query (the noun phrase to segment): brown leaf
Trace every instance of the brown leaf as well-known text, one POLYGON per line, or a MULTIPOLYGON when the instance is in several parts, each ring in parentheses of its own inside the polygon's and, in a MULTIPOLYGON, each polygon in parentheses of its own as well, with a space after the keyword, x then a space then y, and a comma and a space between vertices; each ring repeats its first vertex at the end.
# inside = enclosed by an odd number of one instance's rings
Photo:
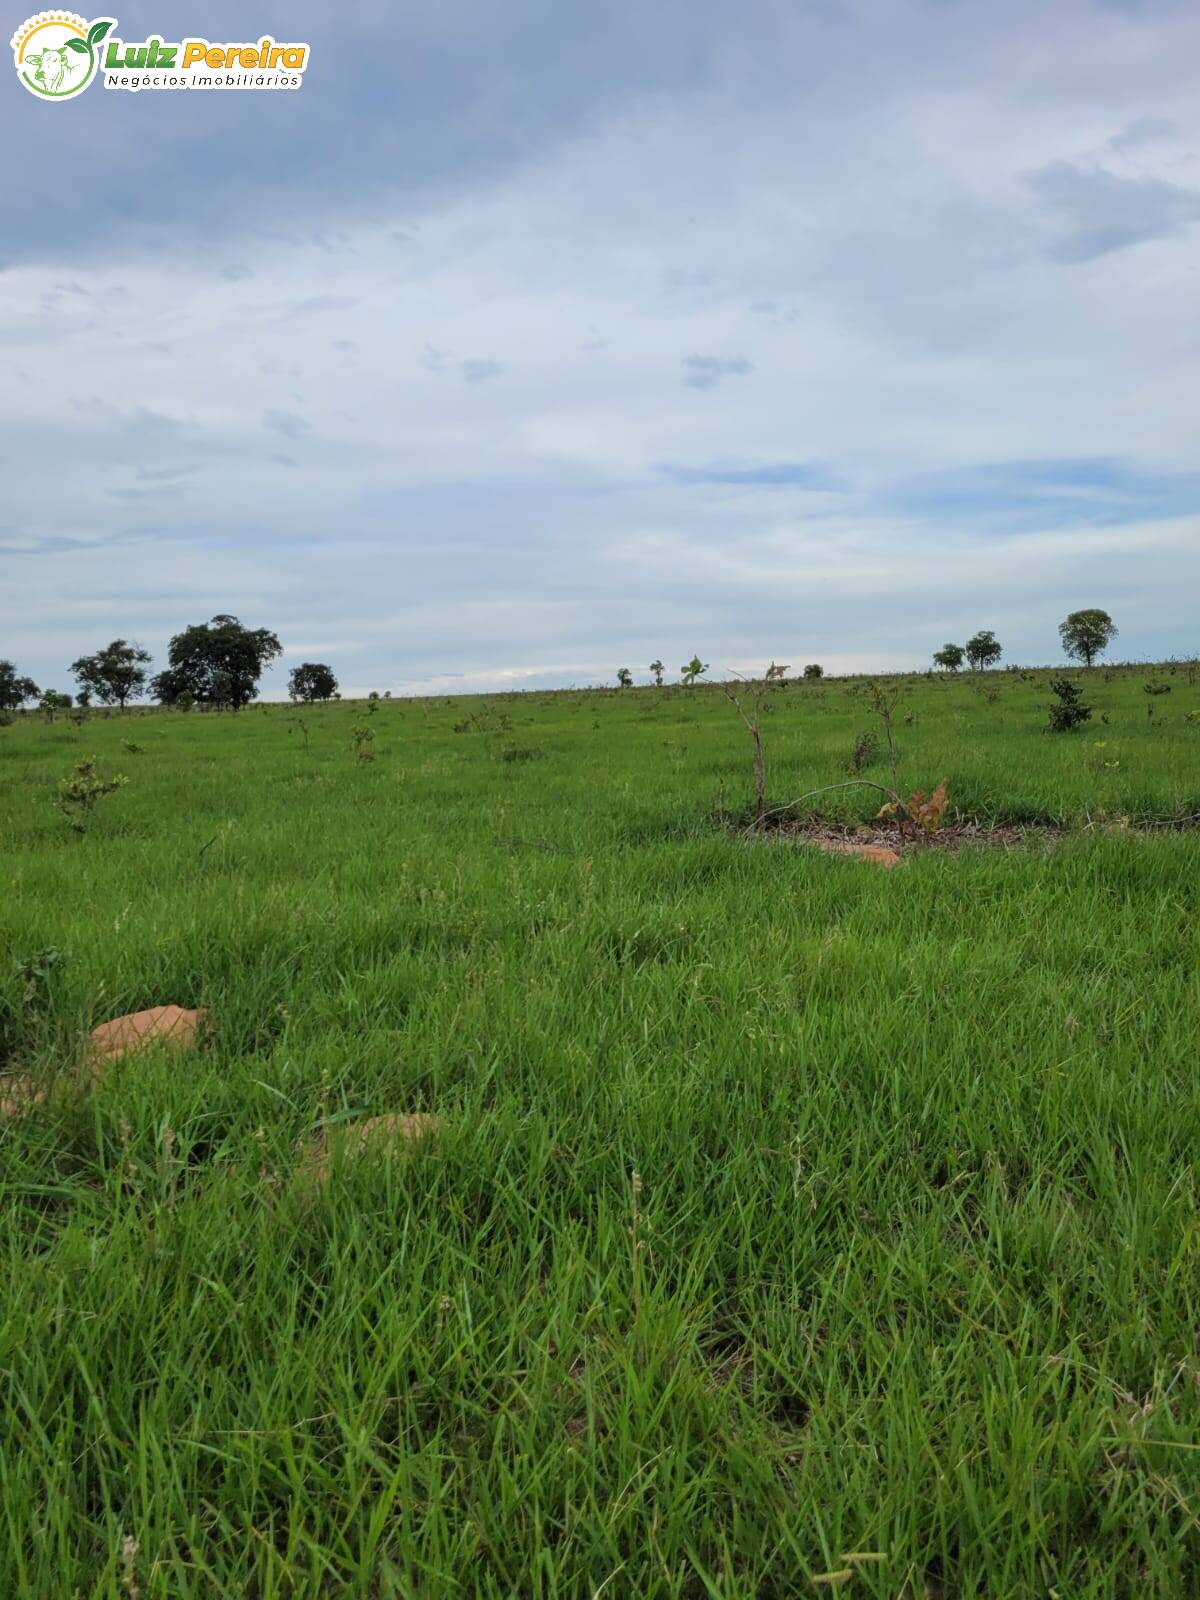
POLYGON ((929 820, 924 822, 924 826, 931 831, 935 830, 941 826, 947 807, 946 779, 944 777, 935 789, 926 809, 926 815, 929 820))

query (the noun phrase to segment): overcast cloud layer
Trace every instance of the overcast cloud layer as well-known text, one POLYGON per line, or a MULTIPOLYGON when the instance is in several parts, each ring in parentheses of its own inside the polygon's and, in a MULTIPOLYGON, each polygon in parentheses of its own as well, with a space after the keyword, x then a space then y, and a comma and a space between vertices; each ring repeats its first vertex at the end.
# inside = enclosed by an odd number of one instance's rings
POLYGON ((71 689, 66 663, 120 634, 163 654, 170 633, 222 610, 279 632, 287 653, 263 688, 276 697, 297 659, 328 659, 348 692, 412 692, 602 681, 661 656, 672 671, 695 650, 718 668, 819 660, 830 670, 923 664, 940 643, 992 626, 1013 660, 1056 660, 1058 620, 1075 606, 1104 605, 1121 625, 1121 655, 1158 657, 1200 649, 1200 321, 1200 7, 1163 0, 682 2, 466 0, 357 7, 348 23, 301 4, 117 8, 120 36, 305 39, 313 48, 298 93, 105 93, 48 106, 0 78, 0 138, 11 153, 0 182, 0 651, 42 683, 71 689))

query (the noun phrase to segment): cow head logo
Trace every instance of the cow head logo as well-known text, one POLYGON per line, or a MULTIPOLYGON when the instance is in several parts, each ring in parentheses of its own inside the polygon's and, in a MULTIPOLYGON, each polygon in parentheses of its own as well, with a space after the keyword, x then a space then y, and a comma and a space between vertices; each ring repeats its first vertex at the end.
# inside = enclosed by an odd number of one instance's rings
POLYGON ((65 100, 75 97, 90 85, 100 67, 100 43, 115 25, 114 18, 99 18, 90 23, 73 13, 54 11, 40 13, 24 22, 11 39, 16 69, 21 82, 33 94, 42 99, 65 100))

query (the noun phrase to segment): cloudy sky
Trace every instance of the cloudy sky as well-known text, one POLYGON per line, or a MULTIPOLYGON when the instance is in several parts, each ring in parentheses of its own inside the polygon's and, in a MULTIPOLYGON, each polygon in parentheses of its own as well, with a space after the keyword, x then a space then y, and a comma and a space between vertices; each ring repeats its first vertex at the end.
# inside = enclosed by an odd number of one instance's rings
POLYGON ((328 659, 349 691, 412 692, 613 681, 617 667, 701 655, 717 668, 819 660, 830 670, 925 664, 936 646, 991 626, 1016 661, 1056 660, 1056 624, 1069 608, 1104 605, 1121 625, 1120 654, 1157 657, 1200 649, 1200 8, 1191 0, 454 0, 332 7, 197 3, 116 8, 121 38, 306 39, 313 61, 299 92, 119 94, 95 85, 69 104, 41 104, 10 78, 0 93, 0 467, 0 652, 42 683, 70 689, 67 662, 120 634, 163 656, 170 633, 222 611, 277 630, 288 651, 263 691, 277 697, 295 661, 328 659))

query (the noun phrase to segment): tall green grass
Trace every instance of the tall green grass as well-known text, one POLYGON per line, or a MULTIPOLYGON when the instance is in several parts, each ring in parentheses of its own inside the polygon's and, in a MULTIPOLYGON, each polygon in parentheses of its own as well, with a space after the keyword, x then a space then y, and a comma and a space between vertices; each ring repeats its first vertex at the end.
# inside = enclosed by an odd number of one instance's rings
MULTIPOLYGON (((1075 736, 1046 735, 1046 674, 968 682, 915 680, 898 730, 906 785, 928 789, 942 776, 963 815, 1072 825, 1021 850, 918 854, 892 873, 720 825, 750 806, 749 740, 719 693, 638 691, 383 704, 372 718, 377 760, 356 765, 349 733, 363 706, 35 722, 0 729, 0 1043, 6 1067, 64 1087, 0 1133, 4 1297, 0 1337, 0 1593, 6 1597, 352 1596, 793 1597, 864 1550, 843 1593, 866 1596, 1185 1596, 1200 1592, 1199 837, 1174 822, 1200 811, 1200 684, 1145 670, 1087 675, 1096 719, 1075 736), (165 1001, 211 1008, 215 1036, 201 1053, 128 1061, 85 1096, 66 1081, 75 1040, 104 1018, 165 1001), (390 1159, 345 1161, 319 1186, 303 1163, 318 1122, 393 1110, 437 1113, 439 1133, 390 1159), (131 780, 76 838, 51 805, 56 780, 87 754, 131 780)), ((764 723, 773 803, 843 777, 856 734, 872 722, 857 684, 834 682, 777 693, 764 723)), ((880 797, 828 796, 830 814, 867 819, 880 797)))

